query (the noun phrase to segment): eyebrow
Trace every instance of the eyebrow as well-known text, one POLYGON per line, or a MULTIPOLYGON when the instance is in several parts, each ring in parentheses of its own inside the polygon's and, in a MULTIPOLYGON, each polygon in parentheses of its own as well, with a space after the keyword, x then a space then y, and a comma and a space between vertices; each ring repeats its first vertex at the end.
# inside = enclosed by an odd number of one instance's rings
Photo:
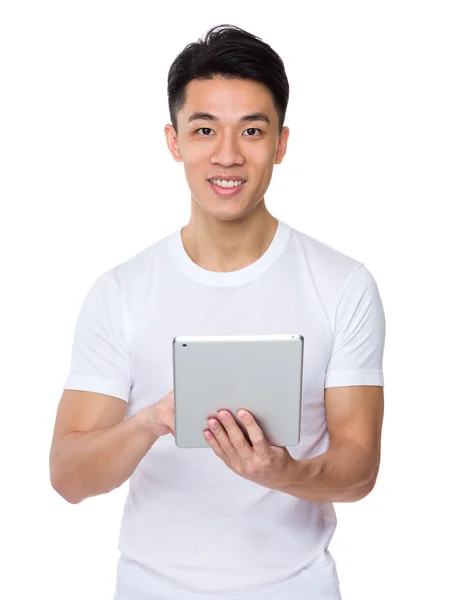
MULTIPOLYGON (((249 114, 245 115, 239 119, 239 123, 242 123, 256 121, 261 121, 266 123, 270 126, 270 121, 269 117, 265 114, 261 112, 256 112, 249 114)), ((221 120, 214 115, 206 112, 195 112, 189 117, 188 122, 196 120, 206 120, 219 122, 221 120)))

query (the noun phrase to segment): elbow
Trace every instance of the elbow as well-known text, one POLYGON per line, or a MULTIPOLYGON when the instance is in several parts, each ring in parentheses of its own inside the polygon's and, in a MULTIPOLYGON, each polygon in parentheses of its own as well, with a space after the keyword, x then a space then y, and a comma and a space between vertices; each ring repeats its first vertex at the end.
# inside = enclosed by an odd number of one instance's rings
POLYGON ((351 492, 346 499, 347 502, 356 502, 363 499, 370 494, 373 490, 375 486, 378 474, 378 470, 375 470, 373 474, 365 481, 351 490, 351 492))
POLYGON ((374 486, 375 485, 364 485, 349 489, 345 489, 341 494, 336 497, 331 499, 331 501, 345 503, 352 503, 357 502, 361 500, 370 494, 374 486))
POLYGON ((361 500, 368 496, 374 488, 374 484, 369 484, 364 486, 353 491, 351 498, 348 500, 351 502, 356 502, 361 500))
POLYGON ((59 474, 56 469, 51 467, 50 474, 50 482, 52 487, 57 493, 60 496, 66 501, 71 504, 79 504, 84 498, 76 494, 74 490, 71 487, 59 474))
POLYGON ((375 487, 378 476, 380 464, 380 461, 379 456, 377 462, 374 467, 373 471, 369 480, 365 487, 366 488, 364 497, 365 497, 371 493, 375 487))
POLYGON ((376 484, 380 466, 380 453, 376 455, 368 461, 368 467, 365 471, 362 480, 358 482, 357 486, 352 490, 353 494, 353 499, 350 501, 357 501, 361 500, 370 494, 373 490, 376 484))
POLYGON ((364 497, 365 497, 371 493, 375 487, 378 475, 379 467, 376 467, 378 468, 374 471, 373 475, 368 483, 365 487, 365 492, 363 496, 364 497))

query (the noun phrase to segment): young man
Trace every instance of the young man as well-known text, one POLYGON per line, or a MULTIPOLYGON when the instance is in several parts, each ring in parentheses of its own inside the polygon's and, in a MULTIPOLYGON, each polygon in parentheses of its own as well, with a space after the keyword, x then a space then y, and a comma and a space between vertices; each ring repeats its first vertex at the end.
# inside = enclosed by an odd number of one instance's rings
POLYGON ((191 217, 188 224, 121 264, 100 275, 84 301, 76 327, 71 366, 57 414, 50 460, 52 485, 68 502, 77 503, 88 497, 108 492, 129 480, 129 491, 122 522, 116 600, 333 600, 341 598, 335 565, 328 549, 337 522, 332 502, 353 502, 365 497, 373 488, 379 468, 383 402, 382 364, 385 332, 383 308, 375 280, 363 264, 289 226, 269 213, 263 200, 275 167, 285 156, 289 129, 283 125, 290 90, 280 56, 258 38, 231 25, 212 29, 205 39, 186 47, 170 67, 168 86, 171 123, 164 128, 168 147, 174 159, 183 163, 191 197, 191 217), (212 448, 187 450, 175 447, 173 400, 172 340, 175 335, 255 334, 291 332, 303 333, 305 345, 301 443, 288 449, 269 446, 250 413, 244 423, 254 445, 250 446, 229 412, 207 423, 207 440, 212 448))

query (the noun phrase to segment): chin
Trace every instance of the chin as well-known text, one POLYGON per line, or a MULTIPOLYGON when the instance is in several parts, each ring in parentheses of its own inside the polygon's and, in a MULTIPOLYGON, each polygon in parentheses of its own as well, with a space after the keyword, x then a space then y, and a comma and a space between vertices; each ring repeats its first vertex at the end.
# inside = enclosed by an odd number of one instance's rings
MULTIPOLYGON (((245 197, 242 193, 237 196, 227 197, 220 196, 210 190, 202 189, 198 189, 191 195, 192 209, 192 214, 201 212, 208 216, 216 219, 220 221, 232 221, 244 218, 258 207, 264 199, 263 195, 260 200, 255 200, 251 198, 245 197)), ((251 189, 249 191, 248 197, 251 193, 251 189)))
POLYGON ((247 206, 243 210, 239 209, 224 209, 215 210, 211 209, 203 210, 207 215, 214 218, 218 220, 227 222, 244 218, 250 211, 247 206))

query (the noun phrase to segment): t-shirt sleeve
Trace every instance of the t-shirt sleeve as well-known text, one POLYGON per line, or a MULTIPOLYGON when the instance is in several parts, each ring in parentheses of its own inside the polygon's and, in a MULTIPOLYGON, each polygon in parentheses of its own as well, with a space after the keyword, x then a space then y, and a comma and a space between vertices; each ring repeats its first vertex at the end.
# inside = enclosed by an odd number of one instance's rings
POLYGON ((70 370, 64 385, 64 389, 90 391, 114 396, 128 402, 131 386, 131 382, 129 352, 132 328, 132 322, 118 285, 107 271, 97 278, 83 301, 76 324, 70 362, 70 370))
POLYGON ((363 264, 355 272, 346 288, 337 308, 335 318, 335 332, 332 353, 326 370, 325 387, 354 386, 366 385, 379 386, 384 386, 383 369, 383 359, 386 327, 383 306, 377 285, 373 277, 363 264))

